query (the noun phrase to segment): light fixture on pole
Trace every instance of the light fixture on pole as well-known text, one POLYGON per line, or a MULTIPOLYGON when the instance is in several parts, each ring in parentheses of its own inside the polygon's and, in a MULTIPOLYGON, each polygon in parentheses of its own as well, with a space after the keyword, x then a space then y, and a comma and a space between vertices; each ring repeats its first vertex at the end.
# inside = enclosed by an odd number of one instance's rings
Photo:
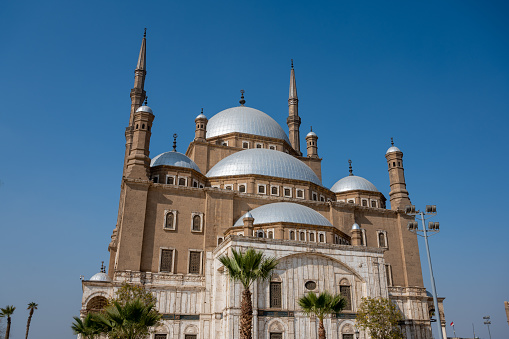
POLYGON ((489 328, 490 323, 491 325, 490 316, 484 316, 483 319, 485 320, 484 323, 486 326, 487 324, 490 339, 491 339, 490 326, 489 328))
POLYGON ((440 226, 438 222, 428 222, 427 228, 424 221, 436 215, 436 205, 427 205, 424 213, 423 211, 416 210, 414 205, 407 205, 405 208, 405 213, 414 217, 421 221, 422 225, 422 229, 419 229, 419 225, 417 221, 409 221, 407 227, 410 231, 420 236, 424 237, 430 273, 432 291, 435 310, 437 316, 438 332, 438 338, 443 339, 441 319, 438 304, 435 281, 433 274, 431 259, 428 243, 428 237, 439 232, 440 226))
POLYGON ((355 332, 355 338, 358 339, 359 339, 359 335, 360 333, 358 329, 356 329, 355 332))

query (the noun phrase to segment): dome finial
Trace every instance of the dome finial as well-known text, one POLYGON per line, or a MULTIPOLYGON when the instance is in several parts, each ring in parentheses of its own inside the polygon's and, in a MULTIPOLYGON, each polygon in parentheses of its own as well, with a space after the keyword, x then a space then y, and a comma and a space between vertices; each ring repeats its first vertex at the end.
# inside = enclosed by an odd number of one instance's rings
POLYGON ((244 106, 244 105, 246 101, 244 99, 244 95, 245 91, 242 89, 240 90, 241 94, 241 100, 238 102, 242 105, 240 106, 244 106))
POLYGON ((391 146, 394 146, 393 136, 392 138, 391 136, 391 146))
POLYGON ((201 114, 203 114, 203 108, 201 108, 201 114))
POLYGON ((144 28, 144 36, 142 37, 146 38, 146 34, 147 28, 144 28))
POLYGON ((350 172, 349 176, 353 176, 352 163, 353 162, 349 159, 348 161, 349 165, 349 174, 350 172))
POLYGON ((312 126, 310 126, 310 130, 312 133, 312 126))
POLYGON ((147 106, 148 106, 148 96, 145 96, 145 100, 144 105, 147 106))
POLYGON ((291 69, 294 69, 293 60, 292 58, 291 61, 291 69))
POLYGON ((104 263, 104 261, 102 261, 101 264, 100 272, 102 273, 106 273, 104 263))
POLYGON ((173 151, 176 152, 176 148, 177 144, 176 140, 178 136, 175 132, 173 135, 174 142, 173 140, 173 151))

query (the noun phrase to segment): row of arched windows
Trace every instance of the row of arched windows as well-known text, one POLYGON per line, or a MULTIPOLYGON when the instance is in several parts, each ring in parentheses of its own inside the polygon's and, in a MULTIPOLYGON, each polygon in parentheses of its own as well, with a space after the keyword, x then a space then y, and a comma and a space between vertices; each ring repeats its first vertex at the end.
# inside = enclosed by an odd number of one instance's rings
MULTIPOLYGON (((175 211, 166 211, 164 223, 164 229, 171 230, 175 230, 177 225, 177 212, 175 211)), ((202 231, 203 221, 203 217, 201 213, 193 213, 192 218, 191 231, 196 232, 200 232, 202 231)))

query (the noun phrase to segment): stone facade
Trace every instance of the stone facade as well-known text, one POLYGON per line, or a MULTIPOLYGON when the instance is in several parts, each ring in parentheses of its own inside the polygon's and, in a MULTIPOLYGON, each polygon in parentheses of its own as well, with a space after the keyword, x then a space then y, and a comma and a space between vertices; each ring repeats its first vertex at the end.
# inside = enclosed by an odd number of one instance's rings
MULTIPOLYGON (((104 307, 104 302, 125 282, 143 286, 157 297, 157 308, 163 315, 163 323, 151 338, 238 338, 241 285, 231 281, 217 258, 234 250, 253 248, 279 259, 280 263, 269 281, 259 282, 252 286, 254 314, 253 328, 254 338, 317 338, 318 320, 303 315, 296 301, 309 290, 342 293, 349 301, 348 309, 325 320, 328 338, 351 338, 355 330, 355 314, 362 297, 388 297, 394 301, 405 316, 403 328, 407 338, 431 338, 429 297, 424 289, 416 235, 407 230, 407 222, 413 219, 403 212, 403 207, 410 202, 405 182, 401 151, 388 151, 386 158, 389 170, 391 209, 386 209, 384 195, 375 189, 353 188, 346 191, 335 192, 311 180, 298 178, 282 164, 283 173, 269 174, 262 171, 241 174, 212 176, 206 174, 227 157, 251 148, 261 148, 296 159, 321 181, 321 160, 318 156, 317 136, 313 131, 307 135, 308 157, 303 157, 300 150, 298 104, 294 68, 291 72, 288 125, 291 143, 268 134, 251 134, 241 130, 207 138, 207 118, 201 113, 195 120, 195 139, 185 151, 188 161, 151 165, 149 147, 154 113, 143 103, 144 97, 146 41, 144 37, 135 76, 135 86, 131 92, 131 110, 129 126, 126 130, 126 149, 117 224, 112 235, 108 274, 99 274, 83 282, 82 314, 104 307), (312 216, 327 221, 319 225, 305 220, 278 219, 277 211, 271 220, 261 223, 247 213, 260 207, 276 203, 286 203, 303 211, 312 210, 312 216)), ((359 338, 369 338, 362 331, 359 338)), ((240 109, 246 102, 242 97, 240 109)))

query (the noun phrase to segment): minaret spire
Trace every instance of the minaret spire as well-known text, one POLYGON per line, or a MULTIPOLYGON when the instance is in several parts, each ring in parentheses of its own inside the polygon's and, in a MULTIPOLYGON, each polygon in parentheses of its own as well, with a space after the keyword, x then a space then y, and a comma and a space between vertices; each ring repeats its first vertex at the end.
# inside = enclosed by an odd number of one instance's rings
POLYGON ((142 105, 146 95, 146 93, 144 89, 144 85, 147 71, 146 70, 146 28, 145 28, 138 59, 137 65, 135 71, 135 76, 133 89, 131 91, 131 110, 130 121, 129 125, 132 126, 134 112, 142 105))
POLYGON ((146 27, 144 30, 143 40, 142 38, 142 44, 140 50, 138 61, 136 69, 137 70, 145 71, 146 74, 146 27))
POLYGON ((301 122, 301 120, 298 114, 298 101, 296 83, 294 66, 293 65, 293 59, 291 59, 291 66, 290 83, 288 104, 289 106, 289 115, 287 119, 287 124, 289 128, 289 136, 291 144, 295 151, 301 155, 300 148, 300 134, 299 129, 301 122))

